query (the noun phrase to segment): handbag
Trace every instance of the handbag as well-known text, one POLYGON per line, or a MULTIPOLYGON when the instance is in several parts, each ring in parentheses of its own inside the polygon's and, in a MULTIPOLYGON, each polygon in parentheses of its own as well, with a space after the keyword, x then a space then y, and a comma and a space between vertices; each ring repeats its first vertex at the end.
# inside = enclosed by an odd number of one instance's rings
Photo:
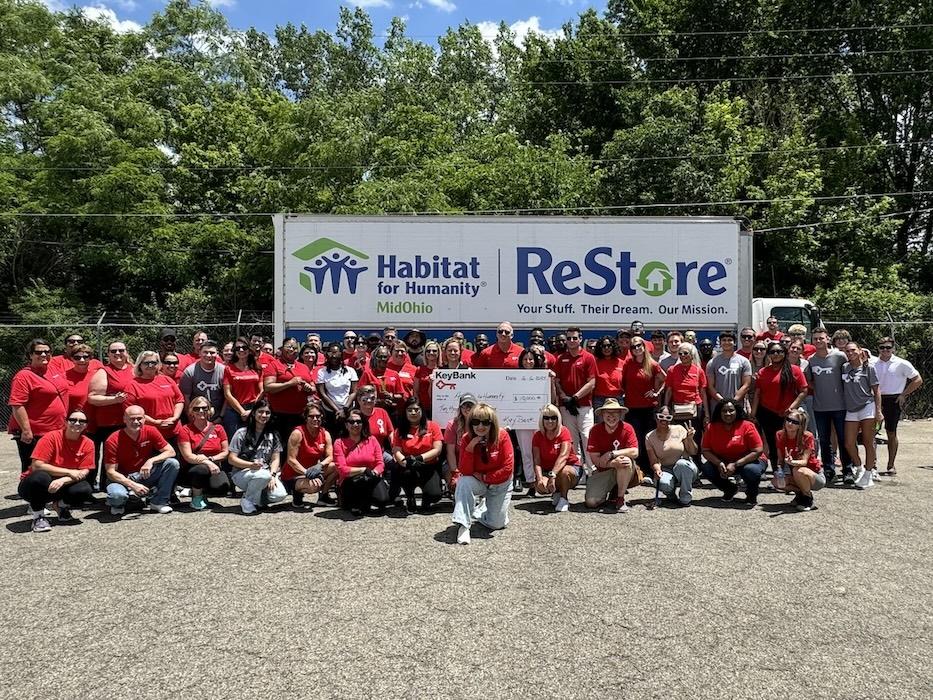
POLYGON ((673 419, 678 421, 685 420, 691 420, 697 417, 697 403, 675 403, 673 406, 673 419))

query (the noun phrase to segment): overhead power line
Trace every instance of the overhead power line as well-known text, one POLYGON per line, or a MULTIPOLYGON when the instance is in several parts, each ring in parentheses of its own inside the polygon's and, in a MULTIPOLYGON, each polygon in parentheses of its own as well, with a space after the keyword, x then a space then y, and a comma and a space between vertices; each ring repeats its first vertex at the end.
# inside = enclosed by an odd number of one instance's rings
MULTIPOLYGON (((636 156, 612 158, 587 158, 560 160, 536 160, 522 161, 522 165, 594 164, 706 159, 783 154, 796 154, 859 150, 881 150, 905 147, 933 145, 933 139, 870 144, 857 144, 816 147, 781 148, 708 153, 693 153, 647 156, 636 156)), ((345 170, 418 170, 438 163, 404 164, 390 164, 369 163, 357 164, 300 166, 288 165, 190 166, 182 164, 149 166, 135 163, 141 170, 161 172, 181 171, 198 172, 263 172, 289 172, 345 170)), ((53 166, 35 165, 0 165, 0 171, 105 172, 126 163, 107 165, 53 166)), ((481 164, 489 164, 485 161, 475 161, 481 164)))
POLYGON ((837 57, 842 59, 859 58, 870 56, 912 54, 924 54, 933 52, 933 48, 892 49, 843 52, 839 51, 802 53, 754 54, 713 55, 699 56, 645 57, 634 56, 613 58, 595 58, 591 59, 579 58, 535 58, 532 64, 576 64, 651 63, 662 62, 666 63, 709 62, 733 60, 772 60, 806 58, 828 58, 837 57))
POLYGON ((861 223, 870 218, 886 219, 917 214, 933 212, 933 208, 923 208, 877 215, 866 213, 863 217, 843 220, 835 220, 794 225, 754 229, 754 234, 761 234, 782 231, 786 231, 835 225, 861 223))

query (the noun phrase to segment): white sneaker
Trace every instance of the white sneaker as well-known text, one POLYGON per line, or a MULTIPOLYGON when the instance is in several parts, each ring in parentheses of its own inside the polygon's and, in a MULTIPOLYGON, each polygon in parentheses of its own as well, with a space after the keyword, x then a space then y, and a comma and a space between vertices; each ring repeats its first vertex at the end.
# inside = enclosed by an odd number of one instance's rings
POLYGON ((156 513, 163 514, 167 514, 173 511, 172 507, 166 504, 163 505, 151 504, 149 506, 149 510, 156 513))
POLYGON ((480 520, 487 510, 486 501, 483 497, 475 507, 474 507, 472 515, 473 520, 480 520))
POLYGON ((854 485, 858 482, 863 479, 864 474, 866 470, 863 466, 860 465, 853 467, 853 479, 852 484, 854 485))
POLYGON ((873 470, 863 469, 859 477, 854 484, 857 489, 863 490, 873 486, 873 470))
POLYGON ((561 496, 555 506, 556 512, 567 512, 569 509, 569 501, 561 496))
POLYGON ((191 492, 190 488, 184 487, 176 487, 176 495, 180 498, 186 498, 190 496, 191 492))
POLYGON ((459 528, 457 538, 457 543, 463 545, 467 545, 471 544, 470 529, 462 525, 459 528))
POLYGON ((241 509, 244 514, 252 514, 257 511, 257 507, 252 501, 245 497, 240 499, 240 505, 241 509))

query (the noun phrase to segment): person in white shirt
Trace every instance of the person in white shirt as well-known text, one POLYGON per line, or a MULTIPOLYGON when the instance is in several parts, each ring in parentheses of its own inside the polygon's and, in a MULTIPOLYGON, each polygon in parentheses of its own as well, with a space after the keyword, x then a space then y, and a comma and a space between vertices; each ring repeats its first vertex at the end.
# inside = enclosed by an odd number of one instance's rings
POLYGON ((894 355, 895 341, 889 337, 883 337, 878 346, 879 356, 872 361, 879 383, 882 402, 882 412, 887 439, 888 454, 887 473, 890 477, 896 475, 895 461, 898 449, 897 426, 908 396, 918 390, 923 385, 923 380, 919 373, 909 361, 894 355))

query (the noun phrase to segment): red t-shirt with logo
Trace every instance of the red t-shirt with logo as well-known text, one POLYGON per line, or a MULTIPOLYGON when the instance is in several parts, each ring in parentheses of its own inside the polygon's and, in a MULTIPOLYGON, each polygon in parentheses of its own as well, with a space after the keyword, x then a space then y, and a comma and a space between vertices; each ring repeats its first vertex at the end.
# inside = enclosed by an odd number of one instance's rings
POLYGON ((223 385, 229 386, 233 397, 242 405, 255 402, 261 391, 261 380, 260 371, 247 367, 241 370, 231 363, 224 368, 223 385))
POLYGON ((600 357, 595 360, 597 372, 596 375, 596 383, 593 395, 603 397, 619 397, 622 393, 622 375, 625 362, 621 358, 615 357, 600 357))
POLYGON ((532 448, 538 450, 540 461, 539 465, 543 471, 549 471, 553 469, 559 456, 564 443, 570 443, 570 450, 566 464, 575 465, 579 463, 579 459, 576 453, 570 431, 566 426, 562 426, 558 436, 554 439, 549 439, 542 431, 535 431, 532 440, 532 448))
POLYGON ((474 368, 481 369, 514 369, 518 367, 518 358, 523 350, 522 346, 512 342, 507 351, 502 351, 497 344, 492 344, 478 354, 474 354, 472 359, 474 368))
POLYGON ((633 448, 638 448, 637 437, 633 427, 627 423, 620 421, 615 430, 610 433, 607 428, 605 423, 598 423, 591 429, 586 449, 588 453, 595 453, 601 455, 609 451, 633 448))
MULTIPOLYGON (((105 394, 109 397, 121 392, 126 392, 128 385, 134 380, 133 366, 128 364, 122 369, 118 370, 109 365, 102 368, 106 375, 107 383, 105 394)), ((95 424, 99 427, 108 427, 123 425, 124 404, 117 403, 104 406, 95 406, 95 424)))
POLYGON ((672 390, 672 402, 676 404, 691 403, 702 404, 702 395, 708 384, 706 374, 702 367, 692 363, 688 365, 679 362, 669 368, 665 381, 665 385, 672 390))
MULTIPOLYGON (((303 411, 308 402, 309 393, 297 386, 293 386, 276 393, 266 393, 272 412, 294 415, 300 415, 303 411)), ((275 383, 285 383, 297 376, 314 386, 314 379, 309 368, 301 362, 296 362, 290 366, 277 359, 273 359, 265 368, 262 373, 263 379, 271 377, 275 383)))
POLYGON ((138 472, 146 460, 159 453, 166 447, 167 443, 164 437, 154 426, 145 425, 141 428, 138 440, 131 438, 124 429, 118 431, 109 436, 105 444, 105 454, 104 461, 105 465, 116 464, 118 472, 124 475, 128 475, 138 472))
POLYGON ((66 380, 69 388, 68 391, 69 400, 68 409, 68 414, 76 410, 84 411, 90 420, 91 417, 91 405, 87 402, 90 381, 94 373, 89 369, 85 372, 79 372, 73 367, 65 371, 66 380))
POLYGON ((729 426, 721 422, 714 422, 709 425, 704 433, 702 441, 702 449, 710 451, 726 463, 734 462, 747 455, 754 450, 763 448, 760 435, 752 422, 744 420, 729 426))
MULTIPOLYGON (((173 417, 176 405, 185 401, 177 384, 169 378, 161 375, 157 375, 152 379, 137 377, 126 387, 126 397, 124 403, 124 409, 133 405, 142 407, 148 417, 158 420, 165 420, 173 417)), ((169 428, 157 428, 166 439, 177 436, 180 429, 180 422, 176 422, 169 428)))
MULTIPOLYGON (((45 434, 37 442, 32 453, 32 459, 65 469, 90 470, 95 468, 95 452, 93 442, 86 435, 82 435, 76 440, 68 440, 65 436, 65 430, 56 430, 45 434)), ((28 470, 20 475, 22 479, 30 475, 33 471, 31 463, 28 470)))
POLYGON ((798 365, 790 365, 794 381, 786 391, 782 391, 780 382, 781 368, 773 365, 769 365, 759 370, 756 379, 756 390, 758 394, 759 405, 779 415, 784 413, 799 393, 807 390, 809 385, 803 372, 798 365))
POLYGON ((500 429, 497 441, 487 443, 486 459, 483 459, 480 446, 475 446, 472 453, 465 448, 473 438, 469 432, 464 434, 460 443, 458 464, 459 470, 463 475, 472 476, 487 484, 499 484, 511 479, 514 471, 514 451, 507 431, 500 429))
MULTIPOLYGON (((8 406, 23 406, 26 411, 32 433, 36 435, 42 435, 62 428, 66 419, 69 389, 64 373, 46 368, 42 370, 36 370, 31 367, 26 367, 17 372, 13 377, 8 406)), ((12 433, 20 431, 20 426, 11 415, 7 429, 12 433)))
MULTIPOLYGON (((429 420, 426 426, 426 432, 422 437, 417 431, 407 432, 403 435, 397 430, 392 432, 391 444, 393 449, 398 449, 406 456, 410 455, 415 456, 424 454, 433 448, 435 442, 443 442, 442 431, 437 423, 429 420)), ((426 463, 435 464, 440 460, 440 454, 432 460, 426 460, 426 463)))
MULTIPOLYGON (((803 433, 802 448, 797 448, 795 439, 791 451, 790 449, 791 457, 794 461, 801 459, 805 451, 809 450, 810 452, 806 467, 816 472, 820 471, 822 467, 815 448, 815 439, 811 432, 807 431, 803 433)), ((784 430, 782 429, 776 432, 776 448, 778 453, 783 459, 786 443, 786 436, 784 430)))
POLYGON ((376 407, 368 418, 371 435, 376 438, 385 451, 390 447, 390 436, 393 430, 393 424, 389 415, 382 407, 376 407))
POLYGON ((650 360, 650 372, 646 375, 641 366, 633 361, 625 362, 622 371, 622 385, 625 398, 625 405, 629 408, 651 408, 657 405, 657 400, 645 397, 646 392, 654 390, 656 378, 662 371, 658 362, 650 360))
POLYGON ((376 375, 373 371, 371 367, 367 367, 364 371, 358 383, 358 388, 373 385, 376 389, 377 400, 387 393, 402 395, 403 400, 412 394, 406 393, 404 385, 398 373, 390 369, 386 369, 381 377, 376 375))
MULTIPOLYGON (((301 425, 292 432, 300 432, 301 438, 296 456, 299 463, 306 468, 316 465, 327 456, 327 442, 330 436, 325 429, 319 428, 313 438, 306 425, 301 425)), ((286 480, 296 479, 299 475, 285 459, 282 468, 282 478, 286 480)))
MULTIPOLYGON (((568 396, 574 394, 588 382, 597 377, 597 367, 595 357, 582 349, 576 356, 567 351, 558 356, 555 371, 561 387, 568 396)), ((592 392, 576 401, 579 406, 590 406, 592 402, 592 392)))
MULTIPOLYGON (((213 424, 213 434, 205 441, 203 446, 196 452, 210 457, 219 454, 223 451, 223 442, 228 441, 228 437, 223 427, 218 424, 213 424)), ((200 431, 192 424, 190 423, 181 427, 178 434, 178 443, 189 443, 193 452, 200 445, 204 437, 206 431, 200 431)))

